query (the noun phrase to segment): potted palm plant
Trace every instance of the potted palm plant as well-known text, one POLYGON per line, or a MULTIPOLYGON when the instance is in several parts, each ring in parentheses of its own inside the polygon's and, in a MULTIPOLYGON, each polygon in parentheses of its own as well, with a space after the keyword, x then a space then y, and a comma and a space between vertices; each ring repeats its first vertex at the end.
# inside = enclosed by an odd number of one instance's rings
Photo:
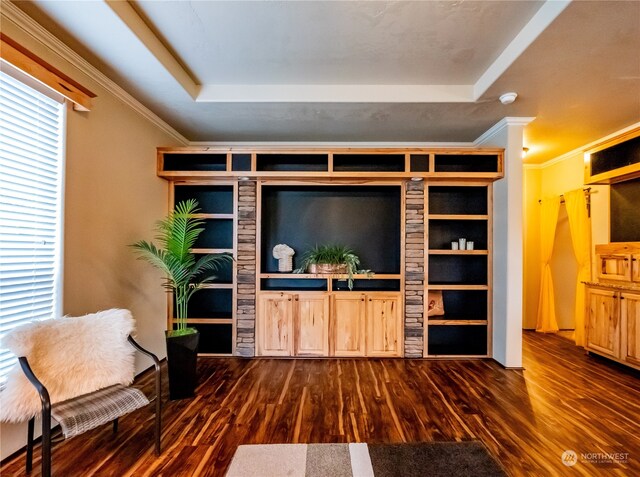
POLYGON ((163 286, 174 294, 175 300, 177 324, 175 328, 165 332, 166 336, 170 399, 179 399, 193 396, 197 382, 196 368, 199 339, 199 332, 195 329, 187 326, 188 303, 191 298, 204 284, 212 281, 216 278, 214 274, 221 266, 233 259, 229 254, 209 254, 197 257, 191 251, 199 236, 204 230, 204 221, 197 217, 198 203, 194 198, 176 204, 175 209, 165 218, 157 223, 157 240, 160 246, 148 241, 141 240, 131 245, 139 255, 139 259, 145 260, 166 274, 163 286))
POLYGON ((372 275, 371 270, 357 270, 360 263, 359 257, 349 248, 345 246, 335 245, 317 245, 302 256, 302 266, 294 272, 298 273, 303 273, 306 271, 313 274, 346 274, 348 278, 348 286, 351 291, 353 288, 353 276, 359 273, 372 275))

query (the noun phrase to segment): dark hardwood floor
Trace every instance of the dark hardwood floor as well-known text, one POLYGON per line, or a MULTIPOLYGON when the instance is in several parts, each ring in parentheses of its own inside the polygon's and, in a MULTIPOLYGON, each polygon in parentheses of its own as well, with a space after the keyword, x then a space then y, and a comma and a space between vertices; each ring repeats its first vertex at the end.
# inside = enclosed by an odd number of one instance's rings
MULTIPOLYGON (((640 374, 598 358, 585 356, 584 351, 563 338, 527 332, 524 339, 524 371, 506 370, 492 361, 355 360, 199 359, 201 383, 195 399, 164 403, 163 453, 158 459, 152 452, 152 411, 137 412, 121 420, 117 435, 107 426, 53 446, 53 471, 55 476, 172 476, 223 475, 238 444, 269 443, 408 442, 480 439, 511 475, 557 476, 562 475, 640 475, 640 374), (628 453, 627 463, 595 463, 583 460, 580 454, 611 453, 628 453), (579 461, 573 468, 562 465, 561 454, 566 450, 576 451, 579 461)), ((0 471, 1 476, 24 475, 24 452, 5 462, 0 471)), ((39 448, 36 449, 33 476, 39 475, 39 448)), ((150 390, 150 378, 145 376, 139 382, 150 390)))

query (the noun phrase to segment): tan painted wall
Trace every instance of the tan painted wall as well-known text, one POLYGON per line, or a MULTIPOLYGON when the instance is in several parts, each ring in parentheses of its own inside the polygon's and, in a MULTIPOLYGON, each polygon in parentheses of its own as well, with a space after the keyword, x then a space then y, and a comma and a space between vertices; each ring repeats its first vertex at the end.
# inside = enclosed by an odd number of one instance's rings
MULTIPOLYGON (((155 147, 178 144, 175 139, 121 101, 10 22, 3 21, 3 32, 33 51, 50 63, 97 94, 92 112, 79 113, 69 109, 67 119, 65 215, 63 313, 77 315, 112 307, 129 308, 137 321, 138 335, 141 343, 164 358, 165 352, 163 333, 165 328, 166 298, 160 286, 161 275, 145 263, 137 261, 127 245, 139 239, 153 237, 153 224, 167 212, 167 182, 156 177, 155 147)), ((0 459, 4 459, 26 443, 26 426, 1 424, 0 459)), ((140 360, 137 364, 138 371, 150 364, 140 360)))

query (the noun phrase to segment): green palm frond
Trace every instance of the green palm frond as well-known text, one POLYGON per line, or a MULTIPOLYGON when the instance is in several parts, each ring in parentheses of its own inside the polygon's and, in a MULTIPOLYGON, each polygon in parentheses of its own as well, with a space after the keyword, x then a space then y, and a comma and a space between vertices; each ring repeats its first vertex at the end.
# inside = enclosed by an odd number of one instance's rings
POLYGON ((141 240, 131 245, 139 255, 139 259, 145 260, 155 267, 163 271, 167 275, 162 285, 170 291, 174 291, 176 302, 176 316, 178 320, 177 332, 182 332, 186 329, 187 305, 193 294, 201 288, 203 284, 215 280, 214 272, 226 263, 234 260, 230 254, 209 254, 198 258, 193 254, 192 250, 199 236, 204 230, 204 221, 195 216, 199 210, 195 198, 176 204, 175 209, 164 219, 158 222, 156 228, 158 233, 156 239, 163 247, 158 247, 154 243, 141 240))

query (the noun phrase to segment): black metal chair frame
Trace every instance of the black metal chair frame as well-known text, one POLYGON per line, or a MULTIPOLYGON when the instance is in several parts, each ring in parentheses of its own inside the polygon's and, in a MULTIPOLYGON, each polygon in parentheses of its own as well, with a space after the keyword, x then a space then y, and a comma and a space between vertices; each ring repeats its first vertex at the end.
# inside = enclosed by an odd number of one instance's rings
MULTIPOLYGON (((51 449, 52 445, 51 432, 51 403, 49 394, 46 388, 35 375, 30 366, 26 357, 19 357, 18 359, 23 371, 28 379, 35 387, 39 395, 42 407, 42 477, 50 477, 51 473, 51 449)), ((161 451, 161 381, 160 362, 156 355, 141 347, 129 334, 128 341, 136 350, 150 358, 154 362, 155 388, 155 451, 156 455, 160 455, 161 451)), ((26 472, 30 473, 32 469, 34 430, 35 418, 31 418, 28 422, 28 427, 26 461, 26 472)), ((113 431, 117 433, 118 427, 118 419, 113 420, 113 431)))

